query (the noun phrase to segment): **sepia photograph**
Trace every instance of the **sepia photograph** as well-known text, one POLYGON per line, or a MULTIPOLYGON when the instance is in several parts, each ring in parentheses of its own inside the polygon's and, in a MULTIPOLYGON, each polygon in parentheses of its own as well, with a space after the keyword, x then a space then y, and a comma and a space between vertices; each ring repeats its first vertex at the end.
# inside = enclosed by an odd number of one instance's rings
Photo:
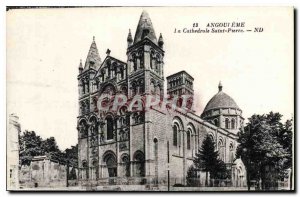
POLYGON ((294 7, 276 7, 6 7, 6 14, 6 180, 7 191, 77 191, 152 192, 156 191, 171 192, 254 192, 295 191, 295 166, 294 156, 295 106, 294 7))

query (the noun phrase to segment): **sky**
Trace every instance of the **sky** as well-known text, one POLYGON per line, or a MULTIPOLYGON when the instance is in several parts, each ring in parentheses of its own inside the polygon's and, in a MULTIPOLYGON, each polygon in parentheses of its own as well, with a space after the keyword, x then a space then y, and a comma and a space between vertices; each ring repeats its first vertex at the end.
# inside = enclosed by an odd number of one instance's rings
POLYGON ((182 7, 147 7, 123 8, 114 8, 27 9, 13 10, 7 11, 7 114, 15 113, 19 116, 22 130, 35 130, 43 139, 54 135, 60 148, 65 149, 77 143, 76 118, 78 114, 78 89, 77 78, 80 59, 85 60, 94 35, 102 61, 106 56, 105 52, 109 48, 112 56, 126 62, 127 36, 130 28, 133 36, 141 13, 145 9, 149 14, 153 24, 157 38, 161 32, 164 39, 165 58, 164 59, 165 77, 173 73, 184 70, 191 74, 194 78, 194 86, 196 105, 196 114, 200 115, 209 99, 218 92, 218 82, 222 81, 223 91, 232 97, 243 111, 243 115, 246 119, 253 114, 262 114, 272 111, 282 113, 284 120, 289 119, 293 116, 294 108, 294 67, 293 12, 291 8, 261 7, 257 8, 205 7, 200 8, 182 7), (229 33, 185 34, 174 33, 175 29, 190 28, 197 22, 200 28, 205 28, 207 24, 215 22, 245 22, 246 28, 263 27, 263 33, 229 33))

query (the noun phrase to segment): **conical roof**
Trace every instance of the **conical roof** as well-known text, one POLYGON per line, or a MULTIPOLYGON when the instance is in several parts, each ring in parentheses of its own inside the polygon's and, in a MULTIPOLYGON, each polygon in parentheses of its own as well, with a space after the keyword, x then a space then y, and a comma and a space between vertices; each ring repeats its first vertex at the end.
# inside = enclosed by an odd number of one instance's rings
POLYGON ((93 41, 90 47, 86 60, 85 64, 84 71, 90 69, 88 68, 92 68, 96 70, 100 67, 101 63, 101 59, 99 54, 98 51, 95 40, 95 38, 93 38, 93 41))
POLYGON ((140 18, 136 31, 134 39, 134 43, 136 43, 142 40, 146 37, 147 37, 153 42, 156 44, 157 44, 157 40, 153 26, 150 18, 148 13, 145 11, 143 11, 140 17, 140 18))

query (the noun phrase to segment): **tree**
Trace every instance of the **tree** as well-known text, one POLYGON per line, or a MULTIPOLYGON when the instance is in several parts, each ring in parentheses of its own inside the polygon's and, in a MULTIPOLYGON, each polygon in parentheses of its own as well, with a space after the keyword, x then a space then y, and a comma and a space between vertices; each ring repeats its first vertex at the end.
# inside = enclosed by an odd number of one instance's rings
POLYGON ((67 164, 68 169, 68 171, 70 166, 72 167, 70 173, 68 175, 68 179, 71 180, 76 179, 77 175, 76 174, 75 168, 77 168, 78 164, 78 144, 75 146, 71 146, 71 148, 69 148, 65 149, 64 154, 65 163, 67 164))
POLYGON ((247 174, 247 180, 248 190, 250 190, 250 180, 262 180, 262 189, 266 189, 266 167, 270 167, 275 170, 278 178, 284 176, 284 171, 292 165, 288 163, 291 159, 291 154, 292 148, 288 145, 293 143, 288 139, 292 139, 291 136, 292 131, 290 121, 284 125, 280 122, 282 115, 278 113, 271 112, 268 114, 258 115, 254 115, 249 118, 249 122, 246 124, 245 128, 240 130, 238 134, 238 140, 239 144, 237 148, 236 156, 241 158, 246 168, 247 174))
POLYGON ((60 150, 54 137, 50 137, 45 140, 43 140, 40 136, 36 135, 35 131, 28 131, 26 130, 25 132, 21 134, 19 139, 20 149, 19 155, 20 157, 20 165, 30 165, 31 160, 35 156, 39 156, 46 155, 52 159, 65 164, 69 162, 68 164, 74 167, 77 167, 78 163, 78 145, 68 148, 63 152, 60 150))
POLYGON ((187 182, 187 186, 196 186, 198 185, 196 179, 198 178, 197 175, 197 170, 192 164, 188 169, 187 174, 187 178, 186 176, 187 182))
POLYGON ((50 158, 60 162, 63 162, 65 158, 61 151, 57 145, 56 141, 54 137, 50 137, 45 140, 42 141, 41 145, 42 151, 42 155, 46 155, 50 157, 50 158))
POLYGON ((29 165, 31 161, 31 160, 34 156, 38 156, 43 154, 42 148, 41 147, 42 139, 40 136, 36 135, 35 131, 28 131, 26 130, 22 135, 21 133, 19 140, 20 150, 19 154, 20 158, 20 164, 23 165, 29 165))
POLYGON ((71 148, 64 149, 66 150, 64 151, 66 160, 68 161, 71 166, 77 167, 78 165, 78 144, 75 145, 77 146, 71 146, 71 148))
POLYGON ((218 151, 215 150, 215 144, 211 137, 207 135, 204 140, 202 145, 194 160, 194 164, 197 168, 202 170, 206 172, 205 186, 208 186, 208 171, 210 174, 211 178, 218 178, 223 172, 223 168, 222 161, 219 160, 219 155, 218 151))

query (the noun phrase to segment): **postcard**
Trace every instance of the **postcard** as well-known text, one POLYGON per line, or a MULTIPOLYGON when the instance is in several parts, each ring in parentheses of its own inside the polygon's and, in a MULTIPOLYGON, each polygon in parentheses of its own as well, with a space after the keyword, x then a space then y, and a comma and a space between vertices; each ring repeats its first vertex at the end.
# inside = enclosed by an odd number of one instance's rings
POLYGON ((68 7, 7 7, 7 74, 7 191, 164 191, 168 192, 191 191, 294 191, 294 110, 294 7, 288 7, 68 7))

